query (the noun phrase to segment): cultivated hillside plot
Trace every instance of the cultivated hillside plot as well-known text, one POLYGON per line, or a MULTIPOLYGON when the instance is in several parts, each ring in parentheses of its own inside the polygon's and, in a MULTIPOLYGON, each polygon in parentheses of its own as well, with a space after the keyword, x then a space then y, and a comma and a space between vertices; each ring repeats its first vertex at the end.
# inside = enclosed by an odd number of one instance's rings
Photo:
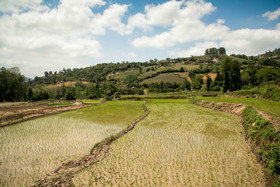
POLYGON ((123 101, 118 101, 114 102, 110 102, 100 105, 52 116, 37 119, 2 128, 0 130, 0 186, 29 186, 39 179, 43 178, 47 174, 51 172, 64 163, 70 160, 77 159, 89 153, 93 146, 105 138, 120 131, 144 113, 142 106, 143 102, 123 101))
POLYGON ((243 128, 240 122, 240 118, 234 115, 218 112, 192 105, 184 100, 154 100, 147 103, 151 111, 150 115, 136 125, 136 128, 112 144, 109 153, 104 160, 94 165, 78 174, 74 177, 73 181, 76 186, 107 186, 111 185, 116 186, 264 186, 264 176, 261 169, 246 143, 244 139, 243 128))

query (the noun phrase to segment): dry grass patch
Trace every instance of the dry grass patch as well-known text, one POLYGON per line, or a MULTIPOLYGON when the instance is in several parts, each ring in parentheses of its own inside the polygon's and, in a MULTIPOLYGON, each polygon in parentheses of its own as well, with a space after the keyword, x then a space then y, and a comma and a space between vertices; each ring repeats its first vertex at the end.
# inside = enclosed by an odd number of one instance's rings
MULTIPOLYGON (((69 86, 74 87, 75 85, 78 81, 72 81, 68 82, 62 83, 51 85, 46 86, 47 89, 56 88, 60 88, 64 83, 65 86, 69 86)), ((86 81, 81 81, 82 84, 87 85, 90 83, 86 81)))

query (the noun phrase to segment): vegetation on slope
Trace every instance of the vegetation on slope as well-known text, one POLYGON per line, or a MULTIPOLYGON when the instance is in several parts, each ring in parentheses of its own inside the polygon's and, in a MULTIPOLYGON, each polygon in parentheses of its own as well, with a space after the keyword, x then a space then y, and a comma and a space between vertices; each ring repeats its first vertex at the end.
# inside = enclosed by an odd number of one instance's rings
POLYGON ((278 186, 280 185, 280 136, 279 131, 277 132, 272 124, 268 121, 264 119, 259 115, 257 113, 252 107, 246 107, 242 114, 244 119, 244 123, 245 129, 251 141, 253 142, 258 155, 265 165, 266 172, 273 177, 272 180, 273 185, 278 186))

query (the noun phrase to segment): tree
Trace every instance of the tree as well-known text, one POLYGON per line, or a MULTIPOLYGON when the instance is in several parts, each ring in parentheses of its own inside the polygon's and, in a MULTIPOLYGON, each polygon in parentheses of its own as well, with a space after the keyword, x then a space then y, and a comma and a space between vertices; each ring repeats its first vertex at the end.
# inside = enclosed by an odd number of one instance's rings
POLYGON ((32 88, 29 88, 28 91, 28 99, 31 101, 33 97, 33 92, 32 88))
POLYGON ((75 87, 68 87, 66 91, 66 95, 65 96, 66 100, 75 100, 76 98, 76 92, 75 87))
POLYGON ((48 76, 48 72, 46 71, 44 73, 46 78, 48 76))
POLYGON ((220 47, 218 50, 219 55, 225 55, 226 53, 226 49, 224 47, 220 47))
POLYGON ((205 55, 209 55, 210 53, 209 54, 209 49, 206 49, 205 51, 205 55))
POLYGON ((207 76, 206 85, 207 92, 208 91, 210 91, 210 85, 211 87, 212 80, 210 76, 207 76))
POLYGON ((185 72, 184 68, 182 66, 179 71, 181 72, 185 72))
POLYGON ((222 65, 223 83, 223 91, 224 93, 228 91, 228 90, 230 91, 239 90, 241 87, 241 83, 240 66, 241 66, 239 62, 237 61, 233 61, 229 58, 228 57, 223 61, 222 65))
POLYGON ((27 100, 27 96, 28 86, 24 81, 24 76, 20 74, 20 71, 18 67, 7 69, 3 67, 0 70, 0 102, 5 101, 23 101, 27 100))
POLYGON ((191 83, 186 79, 188 78, 184 78, 184 80, 181 86, 181 89, 184 90, 191 90, 191 83))
POLYGON ((61 87, 61 92, 63 99, 65 96, 66 92, 66 88, 64 82, 61 87))
POLYGON ((199 76, 195 76, 193 80, 192 78, 192 85, 193 89, 201 89, 203 84, 203 76, 201 75, 197 75, 199 76))
POLYGON ((139 68, 139 73, 142 74, 142 67, 139 68))

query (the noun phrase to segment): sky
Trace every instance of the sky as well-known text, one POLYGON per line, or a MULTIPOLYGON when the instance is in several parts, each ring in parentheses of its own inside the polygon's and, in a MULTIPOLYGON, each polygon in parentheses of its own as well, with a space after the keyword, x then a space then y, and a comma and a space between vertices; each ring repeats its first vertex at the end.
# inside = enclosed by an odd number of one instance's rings
POLYGON ((280 0, 233 0, 229 1, 219 0, 129 0, 112 0, 108 1, 102 0, 0 0, 0 67, 6 68, 19 67, 22 74, 28 77, 43 76, 45 71, 58 71, 64 68, 79 68, 91 66, 100 63, 104 63, 128 61, 132 62, 147 61, 155 58, 160 59, 195 56, 204 54, 205 49, 212 47, 225 47, 228 54, 236 54, 257 55, 280 47, 280 0))

